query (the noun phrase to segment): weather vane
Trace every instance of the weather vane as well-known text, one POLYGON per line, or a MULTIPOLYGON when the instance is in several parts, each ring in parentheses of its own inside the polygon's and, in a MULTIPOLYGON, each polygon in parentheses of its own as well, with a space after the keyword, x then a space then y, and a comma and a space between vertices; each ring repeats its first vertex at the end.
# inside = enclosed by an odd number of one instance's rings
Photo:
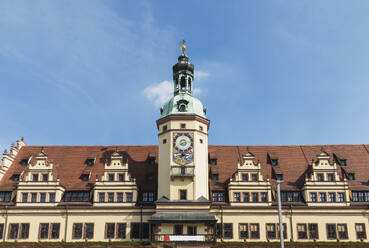
POLYGON ((181 40, 183 41, 179 42, 179 45, 181 45, 181 49, 183 54, 184 54, 184 52, 186 49, 186 45, 184 45, 186 41, 185 40, 181 40))

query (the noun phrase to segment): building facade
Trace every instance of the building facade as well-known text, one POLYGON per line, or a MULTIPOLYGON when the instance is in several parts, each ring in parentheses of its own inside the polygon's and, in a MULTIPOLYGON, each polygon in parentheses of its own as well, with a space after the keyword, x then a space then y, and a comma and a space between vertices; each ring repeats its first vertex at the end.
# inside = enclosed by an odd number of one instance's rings
POLYGON ((369 167, 369 145, 267 146, 222 146, 208 145, 208 134, 210 122, 206 117, 206 110, 200 101, 193 96, 194 68, 186 54, 182 53, 173 67, 173 77, 174 89, 173 96, 160 110, 161 117, 157 120, 158 146, 29 146, 21 139, 3 154, 0 170, 0 240, 5 241, 31 242, 48 241, 126 241, 142 239, 155 242, 180 241, 210 242, 215 241, 275 241, 279 239, 278 214, 276 200, 276 179, 282 180, 281 191, 284 233, 285 239, 296 241, 367 241, 369 218, 369 176, 366 172, 369 167))

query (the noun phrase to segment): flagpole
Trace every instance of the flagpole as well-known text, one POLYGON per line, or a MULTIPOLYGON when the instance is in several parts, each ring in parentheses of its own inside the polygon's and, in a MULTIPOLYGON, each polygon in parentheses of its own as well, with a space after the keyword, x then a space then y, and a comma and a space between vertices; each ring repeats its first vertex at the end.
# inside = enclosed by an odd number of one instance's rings
POLYGON ((280 241, 280 247, 283 248, 284 248, 284 245, 283 226, 281 203, 280 188, 280 184, 281 182, 278 178, 277 181, 277 195, 278 207, 279 223, 280 241))

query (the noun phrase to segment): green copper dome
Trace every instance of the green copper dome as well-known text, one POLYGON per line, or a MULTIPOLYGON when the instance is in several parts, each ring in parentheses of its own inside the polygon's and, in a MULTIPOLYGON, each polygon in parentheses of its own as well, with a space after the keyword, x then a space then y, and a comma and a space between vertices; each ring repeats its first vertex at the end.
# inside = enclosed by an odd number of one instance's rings
POLYGON ((206 110, 203 106, 201 102, 197 98, 193 97, 193 89, 194 69, 194 65, 189 62, 188 56, 183 53, 178 57, 178 61, 173 67, 174 94, 174 96, 169 100, 168 100, 160 110, 161 114, 161 118, 170 115, 197 115, 206 118, 206 110))
POLYGON ((204 108, 200 100, 188 94, 184 93, 185 94, 178 94, 173 97, 165 103, 163 107, 161 109, 161 117, 163 117, 174 114, 177 115, 197 115, 206 118, 206 108, 204 108))

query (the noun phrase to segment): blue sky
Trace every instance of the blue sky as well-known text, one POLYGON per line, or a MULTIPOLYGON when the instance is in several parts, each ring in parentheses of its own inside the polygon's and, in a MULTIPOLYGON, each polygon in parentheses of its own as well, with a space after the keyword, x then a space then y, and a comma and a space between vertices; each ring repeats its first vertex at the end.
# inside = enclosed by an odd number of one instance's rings
POLYGON ((140 145, 157 144, 156 120, 159 116, 160 104, 171 94, 171 68, 180 53, 178 42, 186 38, 190 60, 195 64, 197 96, 207 108, 211 126, 208 143, 220 145, 279 145, 368 143, 369 137, 369 69, 369 1, 205 1, 89 1, 17 1, 0 1, 0 149, 9 148, 11 142, 24 136, 27 145, 140 145))

